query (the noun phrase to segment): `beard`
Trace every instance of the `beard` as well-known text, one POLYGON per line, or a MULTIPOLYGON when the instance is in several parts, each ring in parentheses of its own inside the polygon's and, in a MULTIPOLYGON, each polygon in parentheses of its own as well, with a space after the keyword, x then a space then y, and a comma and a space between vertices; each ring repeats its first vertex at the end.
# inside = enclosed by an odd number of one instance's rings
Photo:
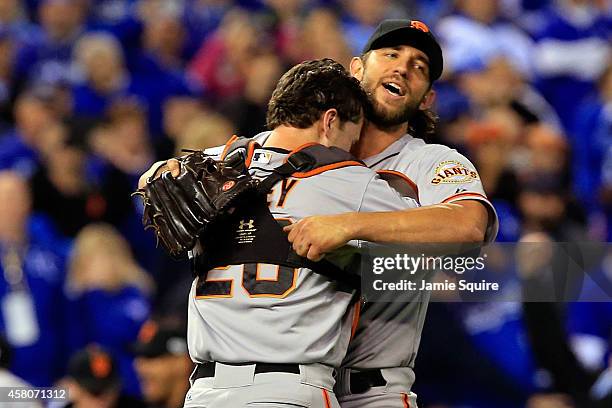
POLYGON ((368 104, 365 113, 366 120, 372 123, 378 128, 382 130, 392 129, 408 123, 418 110, 418 108, 423 98, 416 100, 410 99, 401 107, 394 109, 387 108, 377 101, 374 91, 375 89, 369 83, 363 82, 362 86, 368 97, 368 104))

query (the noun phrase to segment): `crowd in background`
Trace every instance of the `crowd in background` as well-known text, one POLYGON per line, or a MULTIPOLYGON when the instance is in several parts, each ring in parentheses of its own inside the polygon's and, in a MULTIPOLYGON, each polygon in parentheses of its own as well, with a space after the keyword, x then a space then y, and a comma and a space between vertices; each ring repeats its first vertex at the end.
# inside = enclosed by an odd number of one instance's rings
MULTIPOLYGON (((429 142, 447 144, 473 160, 501 220, 498 241, 513 242, 533 238, 555 241, 612 241, 612 1, 603 0, 0 0, 0 271, 0 329, 13 358, 0 364, 28 383, 38 386, 73 384, 75 398, 105 397, 110 406, 123 398, 143 398, 170 407, 182 398, 160 395, 169 388, 183 392, 187 384, 186 351, 182 349, 136 352, 133 343, 155 341, 150 329, 151 319, 163 327, 162 338, 184 328, 190 275, 188 265, 167 259, 140 223, 141 207, 130 195, 139 177, 153 162, 179 154, 182 148, 199 149, 222 144, 233 134, 252 136, 263 130, 268 99, 283 71, 302 60, 330 57, 346 65, 359 52, 378 23, 385 18, 409 18, 424 21, 442 42, 446 71, 436 86, 439 129, 429 142), (73 380, 91 377, 107 387, 100 391, 73 380), (169 369, 169 358, 178 356, 175 371, 169 369)), ((572 407, 576 398, 536 355, 521 303, 431 304, 417 365, 416 389, 423 407, 572 407)), ((585 386, 590 388, 609 363, 612 331, 612 304, 583 304, 560 313, 576 364, 585 369, 585 386)))

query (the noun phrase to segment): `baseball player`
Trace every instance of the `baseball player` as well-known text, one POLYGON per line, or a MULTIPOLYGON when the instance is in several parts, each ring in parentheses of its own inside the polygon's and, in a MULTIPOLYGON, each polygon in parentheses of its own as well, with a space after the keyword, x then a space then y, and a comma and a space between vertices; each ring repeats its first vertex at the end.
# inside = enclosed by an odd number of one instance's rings
MULTIPOLYGON (((395 243, 437 243, 480 242, 493 240, 497 232, 497 219, 494 208, 486 198, 478 173, 470 161, 454 150, 442 145, 426 144, 422 138, 434 125, 430 109, 435 99, 432 83, 441 76, 443 62, 441 49, 427 26, 423 22, 406 20, 385 20, 377 28, 365 46, 362 56, 352 58, 351 72, 361 83, 375 107, 367 117, 361 137, 352 150, 369 167, 378 171, 408 199, 413 200, 419 207, 398 212, 356 213, 310 217, 285 228, 296 252, 313 260, 353 239, 395 243)), ((429 294, 424 292, 413 303, 367 303, 362 309, 355 335, 352 339, 336 384, 336 393, 343 408, 371 408, 416 407, 416 396, 410 391, 415 378, 413 369, 426 311, 429 294)))
POLYGON ((192 386, 186 397, 185 407, 340 407, 333 392, 333 373, 344 358, 353 326, 355 293, 342 278, 353 258, 350 250, 338 251, 329 257, 335 263, 320 264, 295 257, 280 225, 294 222, 314 214, 331 214, 350 211, 398 211, 409 206, 405 200, 373 171, 357 161, 347 151, 360 135, 366 97, 356 80, 350 77, 341 65, 328 59, 302 63, 289 71, 281 78, 269 104, 268 123, 272 129, 260 145, 233 139, 224 147, 207 150, 209 154, 223 160, 232 160, 236 154, 242 154, 252 176, 262 180, 259 186, 270 192, 263 201, 253 200, 236 210, 228 221, 206 231, 193 253, 196 276, 191 289, 188 313, 188 344, 191 357, 197 366, 191 378, 192 386))

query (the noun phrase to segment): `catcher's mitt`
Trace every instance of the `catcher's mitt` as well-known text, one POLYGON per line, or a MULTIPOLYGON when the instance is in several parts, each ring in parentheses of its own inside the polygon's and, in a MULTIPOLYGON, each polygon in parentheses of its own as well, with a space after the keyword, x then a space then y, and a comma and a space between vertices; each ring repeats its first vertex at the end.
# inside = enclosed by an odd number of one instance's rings
POLYGON ((157 178, 148 178, 146 186, 133 193, 142 197, 144 202, 143 226, 147 229, 154 229, 158 240, 172 256, 177 257, 185 255, 187 251, 193 248, 197 239, 207 224, 233 208, 239 196, 246 192, 255 190, 257 182, 249 176, 243 161, 232 160, 231 164, 226 161, 216 161, 199 151, 194 151, 177 159, 180 164, 180 174, 175 178, 167 171, 157 178))

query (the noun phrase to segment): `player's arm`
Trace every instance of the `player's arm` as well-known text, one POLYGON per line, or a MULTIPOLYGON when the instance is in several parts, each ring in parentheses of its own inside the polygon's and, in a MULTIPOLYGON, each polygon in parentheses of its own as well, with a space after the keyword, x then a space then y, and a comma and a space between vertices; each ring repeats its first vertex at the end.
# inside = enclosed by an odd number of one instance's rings
POLYGON ((313 253, 319 256, 345 244, 348 240, 357 239, 375 242, 404 244, 413 243, 461 243, 482 242, 494 238, 497 220, 494 209, 487 200, 478 176, 472 164, 456 152, 449 156, 448 151, 442 151, 445 157, 431 158, 428 163, 423 164, 426 168, 417 181, 420 199, 424 206, 417 208, 407 208, 400 211, 382 212, 356 212, 327 216, 318 216, 306 218, 288 228, 290 241, 294 244, 294 248, 302 257, 313 253), (435 177, 441 172, 439 164, 456 163, 465 169, 465 178, 449 176, 449 180, 440 180, 435 177), (303 252, 303 248, 309 248, 309 252, 303 252))
MULTIPOLYGON (((352 240, 359 240, 351 226, 346 224, 351 216, 362 214, 359 212, 349 212, 341 214, 307 217, 283 229, 289 233, 289 240, 293 245, 294 250, 300 255, 316 261, 322 258, 326 254, 345 245, 352 240)), ((362 196, 358 207, 352 207, 359 211, 386 211, 381 214, 392 214, 400 212, 409 207, 415 207, 417 203, 405 201, 396 190, 390 187, 388 183, 372 173, 371 178, 362 196)))
POLYGON ((333 250, 335 245, 340 246, 353 239, 385 243, 439 243, 480 242, 484 241, 488 223, 488 210, 481 202, 473 200, 466 200, 456 203, 441 204, 390 212, 377 212, 363 213, 357 212, 334 215, 309 217, 302 220, 290 230, 289 240, 293 242, 300 235, 308 235, 315 241, 323 252, 333 250))

